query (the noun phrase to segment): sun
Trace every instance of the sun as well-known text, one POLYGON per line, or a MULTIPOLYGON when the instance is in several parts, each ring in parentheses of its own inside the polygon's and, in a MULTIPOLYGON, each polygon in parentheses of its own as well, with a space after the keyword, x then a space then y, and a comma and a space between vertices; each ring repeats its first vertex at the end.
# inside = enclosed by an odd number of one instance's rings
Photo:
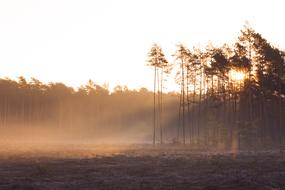
POLYGON ((234 81, 241 81, 245 80, 246 76, 244 72, 235 70, 231 70, 230 73, 230 78, 234 81))

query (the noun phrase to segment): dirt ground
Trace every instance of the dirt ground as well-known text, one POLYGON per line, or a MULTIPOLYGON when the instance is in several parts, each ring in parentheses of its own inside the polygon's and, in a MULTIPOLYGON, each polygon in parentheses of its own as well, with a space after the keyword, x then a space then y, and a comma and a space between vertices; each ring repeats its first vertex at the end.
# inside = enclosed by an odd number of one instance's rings
POLYGON ((131 146, 123 145, 119 146, 109 145, 37 145, 37 146, 25 144, 17 145, 12 145, 2 144, 0 150, 0 190, 17 190, 15 189, 31 190, 39 189, 44 190, 68 190, 111 189, 115 190, 142 189, 186 189, 215 190, 222 189, 229 190, 234 189, 246 190, 263 189, 274 190, 285 189, 285 152, 279 151, 265 151, 253 152, 251 151, 235 153, 231 152, 203 151, 192 150, 187 147, 179 147, 167 146, 154 148, 148 145, 135 145, 131 146))

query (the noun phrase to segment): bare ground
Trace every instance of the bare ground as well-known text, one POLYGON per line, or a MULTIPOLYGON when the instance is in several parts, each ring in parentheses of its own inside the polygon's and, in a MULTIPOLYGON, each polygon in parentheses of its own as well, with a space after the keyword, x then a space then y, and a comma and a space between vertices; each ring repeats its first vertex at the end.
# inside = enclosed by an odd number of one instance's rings
POLYGON ((198 189, 202 190, 233 189, 248 190, 261 189, 266 189, 270 190, 285 189, 285 154, 281 151, 245 152, 234 153, 232 152, 210 152, 196 151, 186 147, 175 147, 171 146, 156 148, 146 145, 127 146, 95 145, 36 145, 7 145, 3 144, 0 149, 0 190, 14 190, 18 189, 29 190, 41 189, 42 190, 55 190, 60 189, 64 190, 103 189, 125 190, 132 189, 198 189))

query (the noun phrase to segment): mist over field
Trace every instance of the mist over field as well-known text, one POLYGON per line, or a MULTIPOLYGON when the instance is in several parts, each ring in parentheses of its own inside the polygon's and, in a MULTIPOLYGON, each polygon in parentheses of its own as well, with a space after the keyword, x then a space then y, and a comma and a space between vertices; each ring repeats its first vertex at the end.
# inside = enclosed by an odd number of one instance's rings
POLYGON ((173 190, 285 190, 285 29, 282 25, 285 17, 283 0, 231 0, 154 0, 135 1, 131 0, 80 1, 72 0, 11 0, 0 2, 0 190, 173 190))
MULTIPOLYGON (((103 87, 96 85, 91 81, 87 85, 76 91, 71 88, 59 83, 46 85, 34 79, 28 83, 23 77, 18 82, 7 79, 0 79, 1 97, 0 101, 2 106, 0 110, 1 117, 0 121, 1 125, 1 141, 19 141, 33 142, 37 143, 38 141, 49 142, 116 143, 137 143, 150 142, 152 134, 152 113, 153 107, 152 105, 153 93, 145 89, 137 90, 124 90, 120 86, 112 93, 103 87)), ((178 97, 175 93, 165 94, 165 106, 166 110, 164 117, 167 118, 164 122, 165 131, 169 129, 172 124, 176 125, 176 113, 178 97)))

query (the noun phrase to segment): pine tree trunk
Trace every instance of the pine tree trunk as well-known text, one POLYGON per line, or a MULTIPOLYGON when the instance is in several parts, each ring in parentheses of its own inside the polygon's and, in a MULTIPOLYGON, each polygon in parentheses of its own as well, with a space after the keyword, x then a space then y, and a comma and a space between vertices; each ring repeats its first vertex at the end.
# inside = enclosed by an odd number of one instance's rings
POLYGON ((159 122, 160 126, 160 144, 163 144, 163 136, 162 121, 162 104, 163 106, 162 102, 163 88, 163 68, 161 68, 161 73, 160 88, 160 102, 159 109, 160 107, 159 114, 159 118, 160 124, 159 122))
POLYGON ((200 77, 199 81, 200 79, 199 84, 200 82, 199 87, 199 94, 198 109, 198 119, 197 128, 197 132, 198 146, 200 143, 200 129, 201 125, 200 127, 201 123, 201 110, 202 94, 202 73, 203 75, 202 70, 202 62, 201 64, 200 73, 200 77))
POLYGON ((184 73, 184 63, 182 59, 182 65, 181 63, 182 71, 182 88, 181 86, 182 90, 182 127, 183 143, 185 146, 185 141, 186 143, 185 138, 185 80, 184 76, 185 78, 184 73))
POLYGON ((157 75, 156 77, 157 73, 157 68, 155 65, 154 72, 154 90, 153 94, 154 92, 153 97, 153 145, 155 145, 156 137, 156 83, 157 75))

